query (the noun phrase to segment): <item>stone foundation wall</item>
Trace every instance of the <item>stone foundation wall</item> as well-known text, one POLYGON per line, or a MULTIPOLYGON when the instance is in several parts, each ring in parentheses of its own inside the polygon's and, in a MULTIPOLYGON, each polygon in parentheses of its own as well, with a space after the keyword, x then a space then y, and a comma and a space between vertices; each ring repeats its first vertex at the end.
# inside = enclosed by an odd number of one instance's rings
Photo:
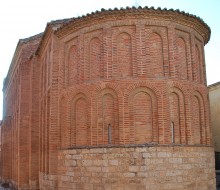
POLYGON ((53 190, 57 189, 57 175, 53 175, 45 174, 41 172, 39 174, 39 180, 40 190, 53 190))
POLYGON ((212 147, 178 146, 169 146, 137 147, 106 147, 82 149, 61 150, 59 154, 58 179, 58 189, 63 190, 73 189, 80 190, 130 190, 197 190, 215 190, 214 153, 212 147))

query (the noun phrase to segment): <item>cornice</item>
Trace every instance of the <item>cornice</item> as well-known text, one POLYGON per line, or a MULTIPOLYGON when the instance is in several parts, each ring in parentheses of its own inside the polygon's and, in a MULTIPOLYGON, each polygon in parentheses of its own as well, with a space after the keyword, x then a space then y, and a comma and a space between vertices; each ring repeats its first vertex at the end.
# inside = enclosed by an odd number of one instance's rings
POLYGON ((39 45, 38 49, 36 51, 36 55, 41 55, 43 50, 45 47, 47 43, 48 42, 51 35, 56 29, 57 31, 57 28, 61 28, 63 24, 69 21, 71 19, 61 19, 63 20, 58 20, 52 21, 48 23, 47 22, 46 28, 42 36, 42 38, 39 45))
POLYGON ((165 9, 150 7, 139 7, 137 8, 133 7, 131 8, 129 7, 118 9, 119 8, 111 9, 101 9, 101 11, 97 11, 80 17, 68 19, 68 20, 55 30, 55 34, 59 37, 65 36, 71 32, 77 30, 81 28, 89 25, 93 25, 97 22, 103 22, 111 20, 115 20, 130 19, 150 19, 175 22, 180 24, 185 25, 194 29, 203 37, 205 44, 209 42, 211 30, 207 24, 200 18, 194 15, 178 10, 168 9, 170 10, 165 9))
POLYGON ((39 45, 38 49, 37 49, 35 54, 37 55, 41 55, 43 50, 44 49, 46 45, 49 40, 50 37, 53 32, 52 28, 50 24, 51 23, 48 23, 45 30, 39 45))
POLYGON ((119 8, 111 9, 101 9, 101 11, 92 12, 87 14, 80 17, 60 20, 52 21, 48 23, 44 32, 28 38, 20 39, 18 43, 6 78, 4 84, 3 91, 7 85, 8 81, 15 66, 15 64, 18 60, 18 56, 20 52, 23 45, 33 40, 39 39, 40 41, 39 45, 36 52, 32 52, 36 55, 40 55, 45 47, 52 33, 54 33, 59 37, 65 36, 71 32, 90 25, 94 25, 95 23, 115 20, 132 19, 151 19, 163 21, 169 21, 174 22, 188 26, 196 30, 203 38, 205 43, 208 43, 209 39, 210 39, 211 31, 208 25, 200 18, 194 15, 187 13, 183 11, 171 9, 167 10, 165 7, 165 9, 150 7, 129 7, 118 9, 119 8))
POLYGON ((43 32, 38 34, 37 34, 33 36, 27 38, 21 39, 19 41, 20 44, 25 44, 38 39, 42 38, 43 34, 43 32))
MULTIPOLYGON (((27 38, 21 39, 20 38, 17 44, 16 49, 14 54, 9 68, 8 71, 6 78, 4 79, 3 86, 3 92, 5 91, 9 83, 10 79, 11 78, 14 71, 16 67, 20 57, 20 55, 24 46, 27 44, 32 42, 36 40, 40 40, 43 34, 44 33, 40 33, 40 34, 35 35, 27 38)), ((34 51, 33 54, 35 53, 34 51)))
POLYGON ((220 88, 220 81, 215 83, 214 83, 208 86, 208 87, 210 91, 217 88, 220 88))

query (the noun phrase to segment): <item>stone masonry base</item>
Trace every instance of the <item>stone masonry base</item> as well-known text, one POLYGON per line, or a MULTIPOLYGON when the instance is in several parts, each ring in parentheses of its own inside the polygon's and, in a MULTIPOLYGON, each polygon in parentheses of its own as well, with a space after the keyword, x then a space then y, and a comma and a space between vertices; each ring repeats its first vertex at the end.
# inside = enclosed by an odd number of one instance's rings
POLYGON ((39 178, 40 190, 56 190, 57 188, 57 175, 51 175, 45 174, 41 172, 39 174, 39 178))
MULTIPOLYGON (((214 152, 212 147, 192 146, 138 146, 129 146, 125 147, 76 148, 69 150, 61 150, 59 154, 58 179, 58 189, 61 190, 117 190, 196 190, 215 190, 214 152)), ((49 185, 55 185, 51 181, 49 185)), ((43 189, 52 189, 48 187, 43 189)))

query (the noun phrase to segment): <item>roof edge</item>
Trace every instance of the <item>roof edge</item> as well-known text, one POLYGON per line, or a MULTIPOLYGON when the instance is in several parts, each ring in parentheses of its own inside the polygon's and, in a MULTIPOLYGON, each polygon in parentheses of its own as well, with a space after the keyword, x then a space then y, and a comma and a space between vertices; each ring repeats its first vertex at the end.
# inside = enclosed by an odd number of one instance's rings
POLYGON ((178 9, 168 9, 166 8, 162 9, 161 7, 155 8, 153 6, 151 7, 146 6, 144 7, 138 6, 140 7, 129 7, 127 6, 126 8, 120 7, 122 8, 118 8, 110 9, 112 8, 106 9, 102 8, 101 10, 98 10, 94 12, 88 13, 86 15, 78 16, 80 17, 75 17, 68 19, 65 20, 65 24, 64 22, 60 27, 56 29, 55 33, 58 33, 63 29, 68 26, 74 21, 78 21, 83 20, 87 18, 91 18, 98 15, 103 15, 107 13, 112 13, 130 11, 134 11, 138 12, 146 10, 149 11, 156 11, 159 13, 176 13, 180 15, 185 16, 190 18, 195 19, 207 29, 209 34, 207 37, 207 39, 204 39, 205 43, 209 43, 208 42, 210 39, 211 34, 211 30, 209 26, 207 25, 203 19, 195 15, 182 11, 181 11, 178 9))
MULTIPOLYGON (((19 54, 21 50, 22 46, 30 42, 38 39, 42 37, 43 33, 38 33, 40 34, 37 34, 33 36, 31 36, 27 38, 19 39, 16 47, 15 50, 14 54, 12 58, 11 63, 8 70, 7 74, 3 82, 3 90, 2 88, 3 92, 5 90, 8 83, 10 77, 12 73, 15 66, 15 64, 17 61, 19 54)), ((35 53, 34 51, 33 55, 35 53)))
POLYGON ((208 88, 210 88, 214 87, 218 85, 220 85, 220 81, 216 82, 210 85, 208 85, 208 88))

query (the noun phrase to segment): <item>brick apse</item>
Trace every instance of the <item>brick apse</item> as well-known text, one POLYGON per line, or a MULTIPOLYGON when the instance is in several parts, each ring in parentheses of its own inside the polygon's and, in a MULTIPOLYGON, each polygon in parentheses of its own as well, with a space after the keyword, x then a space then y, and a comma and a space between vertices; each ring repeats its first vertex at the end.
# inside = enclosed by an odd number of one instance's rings
POLYGON ((28 189, 61 190, 66 189, 89 190, 121 190, 125 189, 136 190, 190 190, 201 189, 206 190, 215 189, 214 158, 214 151, 212 145, 209 112, 208 92, 206 82, 204 46, 210 39, 210 29, 199 17, 175 10, 134 7, 125 9, 103 10, 80 17, 49 22, 44 32, 35 36, 19 41, 3 87, 4 97, 4 114, 2 124, 2 142, 1 179, 9 182, 17 189, 21 190, 28 189))

